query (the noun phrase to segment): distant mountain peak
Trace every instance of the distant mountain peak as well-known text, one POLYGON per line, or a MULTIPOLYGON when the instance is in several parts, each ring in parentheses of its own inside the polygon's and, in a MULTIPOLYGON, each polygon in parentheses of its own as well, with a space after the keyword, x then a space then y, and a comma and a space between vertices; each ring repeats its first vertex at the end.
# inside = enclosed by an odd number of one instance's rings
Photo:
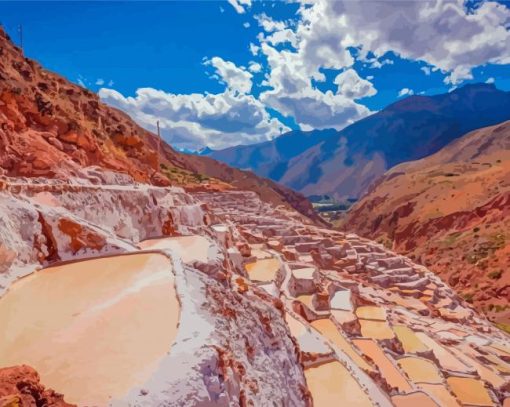
POLYGON ((419 159, 434 153, 452 141, 468 132, 478 128, 493 125, 510 119, 510 93, 496 88, 494 84, 476 83, 464 85, 448 93, 433 95, 413 95, 397 101, 384 109, 341 130, 318 130, 309 132, 295 131, 287 133, 272 141, 248 146, 240 146, 214 152, 210 156, 238 168, 248 168, 261 175, 266 176, 308 195, 328 195, 338 199, 359 196, 388 169, 402 162, 419 159))

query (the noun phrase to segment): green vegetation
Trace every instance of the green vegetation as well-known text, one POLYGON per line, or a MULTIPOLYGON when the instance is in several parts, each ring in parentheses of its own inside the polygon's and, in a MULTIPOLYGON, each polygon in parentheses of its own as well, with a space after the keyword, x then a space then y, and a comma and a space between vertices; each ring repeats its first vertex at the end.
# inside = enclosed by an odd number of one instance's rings
POLYGON ((160 164, 161 171, 172 183, 183 184, 193 184, 202 183, 210 180, 210 177, 202 174, 195 173, 182 169, 175 167, 170 167, 164 163, 160 164))

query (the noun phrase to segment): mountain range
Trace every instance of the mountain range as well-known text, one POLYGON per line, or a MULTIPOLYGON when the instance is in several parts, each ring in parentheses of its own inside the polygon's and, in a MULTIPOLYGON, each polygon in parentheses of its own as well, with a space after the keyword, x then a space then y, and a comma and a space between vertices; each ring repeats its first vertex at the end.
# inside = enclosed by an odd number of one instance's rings
POLYGON ((274 140, 258 144, 234 147, 207 153, 212 157, 238 168, 249 169, 262 176, 270 178, 306 195, 328 195, 338 199, 349 198, 359 198, 375 180, 387 170, 400 163, 425 157, 436 152, 450 142, 472 130, 491 125, 510 119, 510 92, 498 90, 493 84, 471 84, 456 89, 449 93, 432 96, 414 95, 393 103, 384 109, 341 130, 292 131, 274 140))

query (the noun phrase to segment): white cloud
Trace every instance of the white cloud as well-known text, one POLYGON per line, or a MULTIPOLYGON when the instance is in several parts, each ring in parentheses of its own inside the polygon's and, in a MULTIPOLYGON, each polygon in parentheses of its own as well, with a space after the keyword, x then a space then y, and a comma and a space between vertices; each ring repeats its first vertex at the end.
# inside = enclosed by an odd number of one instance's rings
MULTIPOLYGON (((340 129, 369 114, 370 110, 344 94, 330 91, 322 91, 315 87, 314 81, 324 81, 326 78, 320 68, 342 69, 353 66, 354 60, 344 44, 340 44, 334 49, 322 46, 325 41, 323 37, 319 38, 312 37, 309 28, 310 21, 315 21, 318 15, 305 15, 309 9, 304 9, 302 13, 302 20, 291 29, 287 27, 279 31, 273 31, 269 36, 259 35, 261 54, 267 58, 268 72, 262 85, 271 88, 261 93, 259 100, 286 116, 293 117, 302 129, 319 128, 333 128, 340 129), (285 48, 280 50, 275 46, 283 42, 286 37, 294 49, 285 48)), ((321 26, 317 32, 322 36, 336 35, 337 27, 321 26)), ((314 3, 314 7, 322 8, 323 4, 314 3)), ((274 27, 268 27, 269 32, 274 27)))
POLYGON ((286 43, 290 43, 295 49, 297 46, 297 38, 295 32, 290 29, 286 29, 274 32, 270 35, 265 38, 265 41, 272 45, 277 45, 286 43))
POLYGON ((487 79, 486 82, 488 84, 494 84, 495 82, 495 78, 493 77, 491 77, 487 79))
POLYGON ((250 43, 249 48, 251 54, 255 56, 257 55, 260 50, 260 48, 259 46, 252 43, 250 43))
POLYGON ((398 97, 400 97, 414 95, 414 90, 407 88, 402 88, 398 93, 398 97))
POLYGON ((256 62, 251 61, 249 65, 249 70, 254 73, 258 73, 261 72, 262 68, 261 64, 260 64, 256 62))
POLYGON ((338 85, 338 89, 337 93, 345 96, 351 99, 358 99, 375 95, 377 91, 371 82, 360 77, 354 69, 350 68, 339 74, 334 80, 334 84, 338 85))
POLYGON ((246 10, 251 7, 251 0, 228 0, 228 3, 231 4, 237 13, 241 14, 245 13, 246 10))
POLYGON ((369 67, 373 69, 377 69, 382 67, 386 65, 393 65, 394 63, 394 61, 390 59, 386 58, 387 59, 376 59, 372 62, 370 63, 369 67))
POLYGON ((192 94, 184 95, 174 94, 150 88, 137 89, 135 97, 126 97, 114 90, 102 88, 99 92, 99 96, 104 102, 120 109, 127 113, 144 128, 154 131, 156 120, 160 121, 163 137, 171 144, 178 148, 197 149, 206 146, 213 148, 222 148, 233 145, 255 143, 271 139, 279 135, 283 131, 289 131, 287 127, 267 113, 263 104, 251 95, 247 95, 229 90, 219 94, 192 94))
POLYGON ((250 23, 249 22, 245 22, 244 24, 243 22, 243 27, 245 28, 249 28, 250 27, 250 23))
MULTIPOLYGON (((468 12, 464 5, 464 0, 367 1, 322 1, 296 0, 302 2, 295 21, 278 21, 265 14, 254 16, 262 29, 255 42, 248 45, 254 60, 245 69, 219 57, 212 58, 204 63, 214 69, 214 76, 227 86, 223 93, 213 95, 205 94, 177 95, 149 89, 140 89, 133 99, 102 89, 105 99, 117 104, 135 116, 136 120, 148 127, 161 113, 166 118, 166 133, 172 142, 186 148, 207 145, 214 147, 261 141, 276 136, 283 126, 278 120, 270 118, 265 108, 275 109, 285 116, 293 117, 303 129, 332 127, 340 129, 372 112, 356 100, 374 95, 377 91, 372 83, 373 75, 361 78, 354 65, 357 60, 373 69, 392 64, 392 56, 421 62, 425 76, 439 70, 446 76, 444 81, 453 89, 464 80, 472 78, 472 68, 490 63, 495 64, 510 64, 510 10, 496 2, 485 2, 468 12), (257 99, 250 94, 254 82, 253 74, 263 71, 265 77, 260 84, 267 86, 257 99), (316 84, 329 80, 322 69, 336 70, 338 75, 324 87, 332 90, 338 84, 338 91, 326 90, 316 84)), ((238 13, 245 13, 251 6, 251 0, 228 0, 238 13)), ((414 91, 408 87, 399 91, 399 97, 413 95, 414 91)))
POLYGON ((282 21, 276 21, 264 13, 258 15, 256 15, 255 18, 260 26, 267 32, 282 31, 286 29, 287 27, 286 23, 282 21))
POLYGON ((233 63, 229 61, 226 61, 219 57, 214 57, 204 63, 215 68, 215 73, 220 77, 222 82, 225 83, 230 90, 242 93, 250 93, 252 86, 252 74, 243 68, 237 66, 233 63))
POLYGON ((105 84, 105 83, 104 79, 100 78, 98 78, 95 83, 96 85, 101 86, 105 84))
MULTIPOLYGON (((333 47, 342 40, 365 51, 371 51, 376 57, 380 57, 391 50, 404 58, 423 61, 451 74, 446 83, 458 83, 463 80, 472 78, 471 71, 473 67, 489 63, 501 64, 510 62, 510 33, 507 28, 510 21, 510 10, 503 5, 493 2, 485 2, 469 13, 464 6, 464 0, 443 0, 441 1, 408 1, 404 2, 382 1, 343 1, 327 2, 320 13, 324 26, 337 26, 337 34, 329 39, 328 47, 333 47)), ((316 37, 324 37, 317 33, 316 37)), ((315 4, 311 9, 317 8, 315 4)), ((310 14, 316 12, 306 11, 310 14)))

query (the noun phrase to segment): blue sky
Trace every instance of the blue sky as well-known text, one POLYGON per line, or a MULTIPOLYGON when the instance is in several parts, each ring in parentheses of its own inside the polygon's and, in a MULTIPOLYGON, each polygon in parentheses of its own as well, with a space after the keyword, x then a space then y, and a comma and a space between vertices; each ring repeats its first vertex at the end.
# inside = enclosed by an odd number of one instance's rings
POLYGON ((456 0, 435 18, 421 22, 416 20, 417 10, 383 3, 375 12, 370 2, 350 2, 344 9, 339 2, 331 9, 294 3, 231 0, 231 2, 69 2, 0 2, 0 21, 14 40, 18 41, 17 26, 23 24, 25 53, 50 69, 97 92, 107 102, 127 111, 141 124, 150 129, 157 118, 162 117, 165 138, 179 148, 219 147, 265 140, 291 128, 311 129, 325 127, 340 128, 409 94, 436 94, 473 82, 494 82, 499 89, 510 90, 509 59, 510 36, 504 35, 510 24, 508 6, 497 7, 477 1, 462 5, 456 0), (496 26, 488 27, 482 15, 490 12, 496 16, 496 26), (275 33, 291 40, 270 40, 275 33), (419 42, 446 45, 442 50, 419 42), (476 14, 480 6, 487 7, 483 13, 476 14), (365 35, 371 30, 378 39, 365 35), (480 47, 473 46, 475 35, 480 47), (138 89, 146 90, 137 96, 138 89))

